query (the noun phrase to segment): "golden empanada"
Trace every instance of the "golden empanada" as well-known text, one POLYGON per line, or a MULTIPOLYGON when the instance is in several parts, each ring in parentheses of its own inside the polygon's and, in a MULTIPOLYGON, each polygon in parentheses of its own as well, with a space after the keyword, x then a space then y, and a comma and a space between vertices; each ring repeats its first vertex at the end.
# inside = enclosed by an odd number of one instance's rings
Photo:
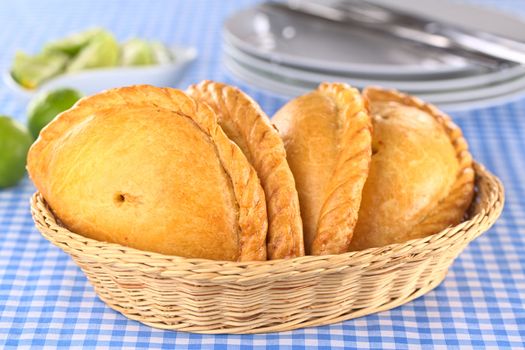
POLYGON ((306 253, 318 255, 342 253, 348 251, 357 219, 362 190, 368 174, 371 152, 371 120, 359 91, 345 84, 335 83, 331 84, 323 83, 316 91, 292 100, 276 113, 273 119, 283 138, 290 167, 294 175, 299 196, 304 227, 306 253))
POLYGON ((28 154, 28 170, 33 181, 61 222, 73 231, 94 239, 117 243, 144 250, 187 257, 227 260, 265 260, 267 225, 265 197, 256 172, 237 145, 228 138, 218 124, 215 113, 205 104, 198 102, 179 90, 146 86, 133 86, 110 90, 81 100, 71 109, 61 114, 43 130, 28 154))
POLYGON ((271 124, 269 119, 255 101, 238 89, 225 84, 208 81, 189 87, 188 93, 197 100, 207 102, 217 114, 219 123, 229 138, 239 146, 255 169, 259 177, 265 193, 268 217, 268 240, 267 250, 269 259, 290 258, 304 255, 303 232, 298 197, 293 176, 286 160, 286 154, 283 143, 278 133, 271 124))
POLYGON ((368 88, 363 93, 369 104, 373 121, 373 152, 369 175, 363 191, 363 196, 358 220, 351 245, 351 250, 357 250, 400 242, 429 235, 460 222, 473 197, 474 175, 471 157, 461 131, 449 118, 434 107, 415 98, 393 91, 384 90, 377 88, 368 88))

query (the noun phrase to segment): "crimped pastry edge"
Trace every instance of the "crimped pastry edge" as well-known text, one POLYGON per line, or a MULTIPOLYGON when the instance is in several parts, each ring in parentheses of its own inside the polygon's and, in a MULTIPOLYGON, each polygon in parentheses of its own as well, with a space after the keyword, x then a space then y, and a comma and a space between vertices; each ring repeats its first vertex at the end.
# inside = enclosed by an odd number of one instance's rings
POLYGON ((362 191, 368 175, 372 152, 372 123, 366 103, 358 89, 344 83, 321 83, 316 91, 329 96, 333 99, 337 106, 339 117, 344 119, 345 124, 343 128, 340 142, 350 141, 350 146, 341 148, 332 179, 329 183, 327 189, 330 193, 329 197, 324 199, 319 215, 319 219, 311 249, 311 253, 315 255, 321 255, 347 252, 353 236, 353 232, 358 219, 358 214, 362 196, 362 191), (334 233, 333 220, 337 225, 341 224, 341 217, 347 227, 346 233, 336 229, 337 234, 344 236, 344 243, 339 246, 330 244, 331 237, 334 233), (335 191, 356 194, 355 198, 351 198, 351 204, 348 205, 347 197, 343 203, 345 207, 341 206, 341 199, 334 198, 335 191), (337 180, 342 171, 346 177, 356 177, 355 181, 343 182, 343 185, 339 184, 333 188, 333 182, 337 180), (359 144, 358 150, 352 147, 359 144))
MULTIPOLYGON (((435 106, 422 100, 417 97, 409 95, 393 89, 384 89, 380 87, 371 86, 363 89, 362 93, 363 97, 367 100, 367 104, 371 104, 372 100, 388 102, 396 102, 406 106, 413 107, 431 116, 442 126, 454 148, 459 167, 455 182, 447 196, 437 203, 435 209, 446 201, 453 191, 464 191, 464 200, 460 204, 461 210, 465 213, 470 205, 474 194, 474 189, 475 173, 473 167, 473 159, 468 149, 468 145, 459 126, 454 123, 450 117, 435 106)), ((418 223, 419 225, 432 218, 432 214, 437 215, 434 211, 418 223)))
POLYGON ((249 96, 237 88, 223 83, 206 80, 187 88, 189 95, 202 102, 208 103, 218 116, 220 125, 223 117, 225 123, 233 123, 243 139, 246 149, 239 145, 253 165, 259 176, 265 193, 268 216, 268 226, 267 249, 269 259, 293 258, 304 255, 303 227, 300 214, 298 194, 295 185, 295 180, 286 160, 286 153, 282 139, 260 106, 249 96), (241 117, 238 112, 237 108, 243 108, 241 117), (279 181, 273 181, 278 173, 279 181))

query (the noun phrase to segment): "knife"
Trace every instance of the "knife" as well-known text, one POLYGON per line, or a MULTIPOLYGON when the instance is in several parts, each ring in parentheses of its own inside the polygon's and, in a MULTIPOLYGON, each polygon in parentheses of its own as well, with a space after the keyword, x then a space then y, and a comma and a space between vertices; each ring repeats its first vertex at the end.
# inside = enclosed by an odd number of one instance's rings
POLYGON ((410 41, 431 48, 443 50, 465 58, 479 65, 493 69, 498 69, 519 64, 525 64, 525 43, 490 33, 470 30, 388 7, 360 0, 343 0, 326 2, 311 0, 290 0, 286 2, 270 1, 267 5, 278 8, 310 15, 333 21, 357 25, 362 28, 410 41))

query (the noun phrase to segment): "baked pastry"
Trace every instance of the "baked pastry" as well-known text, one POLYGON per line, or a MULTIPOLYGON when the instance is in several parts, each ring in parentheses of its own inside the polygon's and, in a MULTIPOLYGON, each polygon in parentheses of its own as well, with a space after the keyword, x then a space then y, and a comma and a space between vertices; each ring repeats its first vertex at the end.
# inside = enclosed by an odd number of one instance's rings
POLYGON ((258 174, 265 194, 268 218, 268 226, 267 249, 269 259, 290 258, 304 255, 303 233, 298 196, 293 175, 286 160, 286 154, 283 143, 278 133, 271 124, 269 119, 256 102, 237 88, 225 84, 208 81, 204 81, 199 84, 191 86, 188 90, 188 94, 198 100, 207 103, 217 114, 218 122, 229 138, 235 142, 241 149, 258 174))
POLYGON ((61 222, 73 231, 94 239, 116 243, 144 250, 185 257, 227 260, 265 260, 267 225, 265 198, 257 174, 237 145, 228 138, 218 124, 215 113, 206 105, 196 101, 182 91, 143 85, 109 90, 81 100, 71 109, 61 114, 43 130, 28 154, 28 171, 36 186, 61 222))
POLYGON ((384 90, 379 88, 366 88, 363 93, 369 104, 373 121, 373 152, 369 175, 364 188, 359 216, 350 248, 356 250, 385 245, 423 237, 460 222, 472 199, 474 188, 474 172, 472 168, 472 159, 460 129, 445 115, 436 108, 416 98, 393 91, 384 90))
POLYGON ((278 111, 272 120, 279 130, 284 141, 289 165, 294 175, 299 196, 304 227, 306 253, 317 255, 342 253, 348 251, 357 219, 361 198, 362 189, 367 178, 371 156, 371 120, 359 91, 345 84, 336 83, 332 84, 324 83, 317 90, 291 101, 278 111))

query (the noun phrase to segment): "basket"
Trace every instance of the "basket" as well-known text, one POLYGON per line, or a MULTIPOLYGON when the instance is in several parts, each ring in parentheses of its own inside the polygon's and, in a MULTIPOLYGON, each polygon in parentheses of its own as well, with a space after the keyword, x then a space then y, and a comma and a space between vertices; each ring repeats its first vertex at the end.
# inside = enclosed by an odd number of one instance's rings
POLYGON ((439 285, 453 261, 468 243, 490 228, 502 212, 504 193, 501 182, 481 165, 475 164, 476 180, 476 195, 466 221, 433 235, 399 244, 336 255, 306 256, 292 259, 257 262, 237 262, 190 259, 137 250, 116 244, 96 241, 71 232, 59 224, 39 193, 35 193, 31 202, 32 215, 37 227, 43 236, 70 255, 85 273, 100 298, 108 305, 129 318, 157 328, 203 333, 254 333, 284 331, 305 327, 330 324, 393 308, 421 296, 439 285))

